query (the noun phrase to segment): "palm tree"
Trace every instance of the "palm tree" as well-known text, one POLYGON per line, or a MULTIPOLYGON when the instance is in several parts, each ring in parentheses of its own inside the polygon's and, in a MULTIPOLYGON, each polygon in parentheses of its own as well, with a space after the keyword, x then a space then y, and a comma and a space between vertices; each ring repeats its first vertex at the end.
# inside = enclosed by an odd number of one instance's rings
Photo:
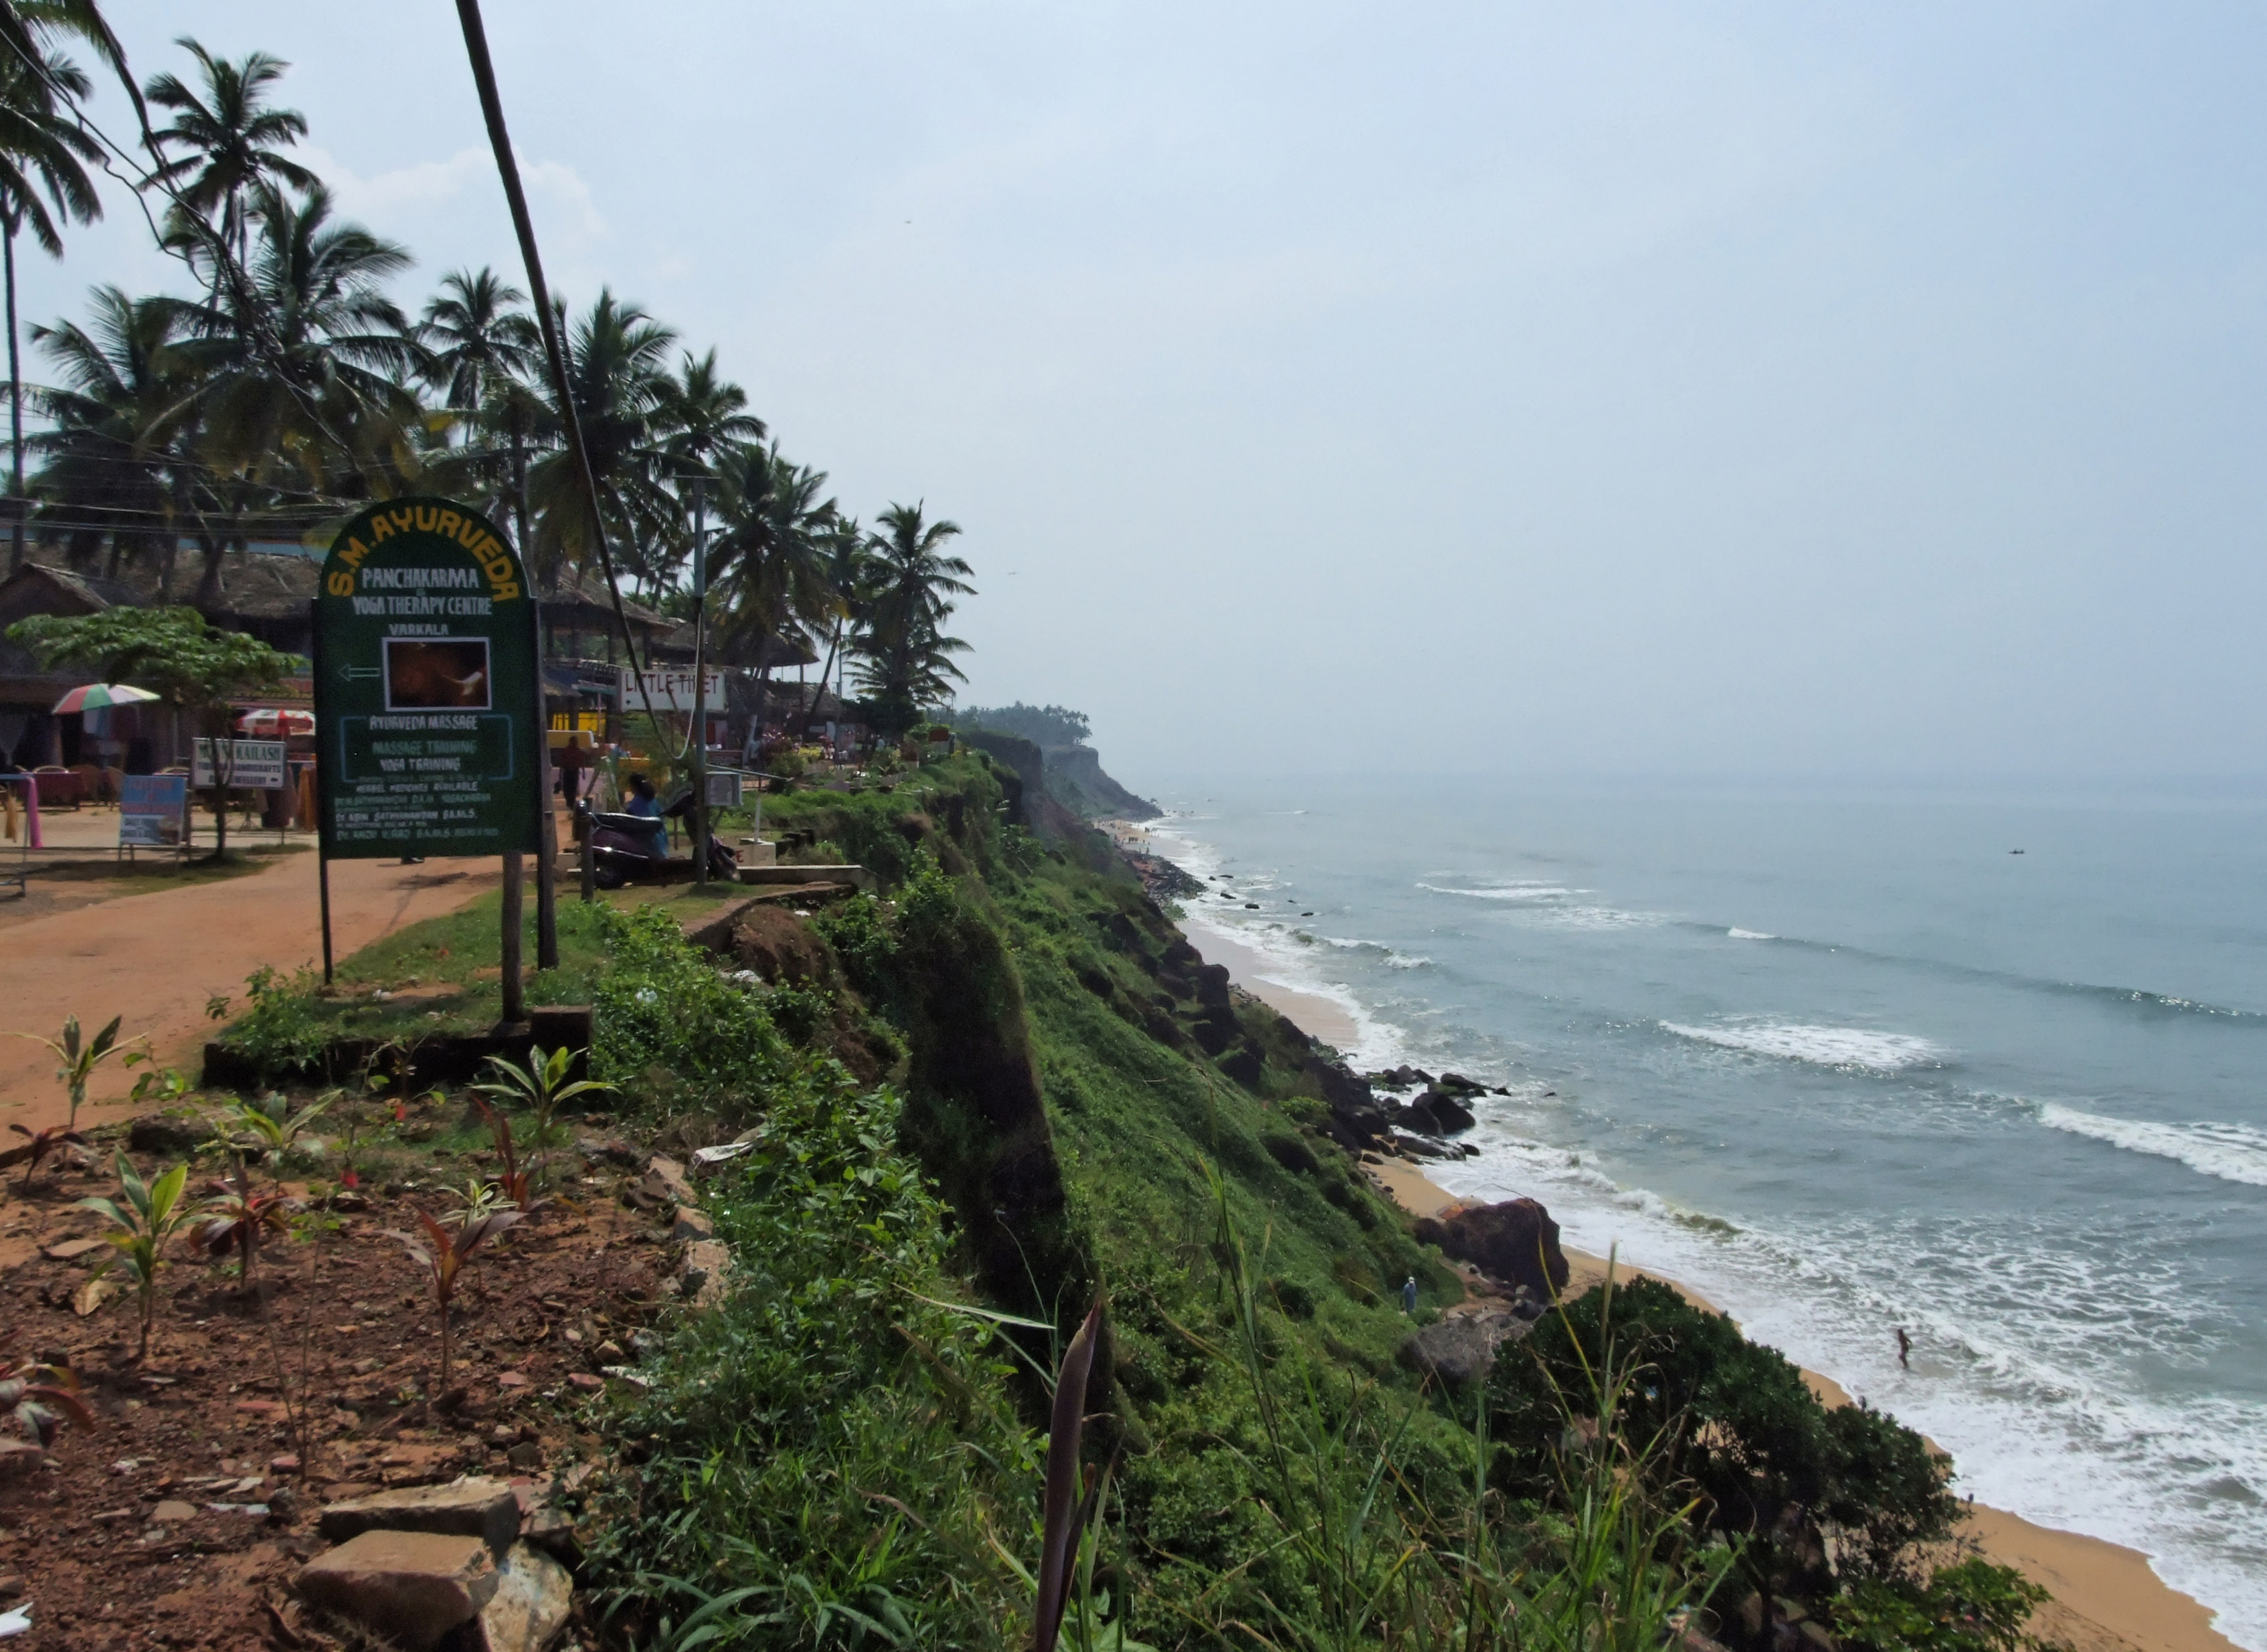
POLYGON ((711 478, 711 461, 728 446, 759 441, 767 434, 763 420, 746 411, 747 397, 740 386, 722 378, 717 370, 716 352, 712 349, 701 358, 685 352, 677 376, 664 381, 654 412, 657 429, 664 432, 662 449, 671 464, 671 481, 692 487, 697 504, 704 484, 711 478))
POLYGON ((864 532, 855 518, 841 518, 830 525, 821 541, 821 559, 826 597, 825 620, 829 648, 818 679, 819 694, 823 696, 838 660, 847 661, 843 643, 864 624, 872 591, 872 559, 864 532))
POLYGON ((407 251, 353 224, 333 224, 330 192, 317 181, 297 205, 267 185, 255 189, 246 216, 260 234, 243 282, 232 284, 217 319, 229 343, 228 356, 210 385, 203 410, 205 456, 216 474, 213 507, 200 515, 198 535, 207 562, 195 602, 209 607, 217 594, 222 554, 244 532, 247 514, 266 498, 313 498, 298 514, 321 514, 326 500, 398 493, 420 465, 415 437, 422 411, 405 383, 418 364, 406 319, 382 289, 413 262, 407 251))
POLYGON ((963 677, 950 656, 966 650, 965 642, 943 635, 940 627, 955 608, 948 595, 973 594, 971 565, 943 548, 962 529, 950 520, 925 523, 923 503, 913 506, 893 505, 879 517, 880 527, 868 541, 874 562, 874 592, 859 643, 866 660, 860 679, 874 705, 876 726, 894 730, 909 725, 922 707, 951 698, 949 679, 963 677))
POLYGON ((442 392, 447 406, 467 429, 501 424, 507 437, 507 487, 516 518, 516 544, 525 547, 527 508, 525 477, 527 430, 534 410, 527 382, 542 359, 539 330, 524 306, 526 296, 486 266, 477 271, 456 270, 443 277, 441 293, 428 302, 414 333, 423 353, 420 366, 422 376, 442 392))
MULTIPOLYGON (((19 503, 24 496, 23 397, 17 311, 16 239, 25 228, 49 256, 61 257, 63 246, 47 202, 53 201, 55 212, 84 224, 100 217, 100 203, 83 163, 100 158, 100 145, 70 118, 65 102, 86 95, 91 83, 75 65, 59 54, 48 54, 35 68, 33 60, 0 49, 0 246, 4 246, 5 310, 10 390, 11 493, 19 503)), ((11 567, 22 565, 24 531, 20 503, 11 510, 11 567)))
POLYGON ((155 77, 145 90, 149 101, 175 113, 172 125, 151 135, 158 152, 154 176, 175 199, 177 215, 183 209, 208 219, 217 209, 219 242, 241 267, 248 258, 251 202, 260 189, 282 184, 304 191, 318 187, 317 176, 282 152, 307 134, 307 121, 298 111, 269 106, 268 97, 290 65, 258 50, 236 63, 215 57, 192 37, 183 36, 176 41, 196 59, 204 85, 202 96, 170 72, 155 77))
POLYGON ((198 306, 168 297, 133 298, 114 285, 95 290, 90 321, 32 328, 32 338, 55 364, 65 386, 36 392, 36 400, 53 427, 31 441, 48 460, 38 479, 41 494, 61 510, 78 536, 111 535, 111 575, 137 545, 155 545, 161 557, 160 599, 170 591, 178 501, 196 422, 199 390, 214 344, 197 336, 198 306))
MULTIPOLYGON (((568 343, 569 394, 581 423, 585 451, 604 512, 612 519, 617 542, 650 547, 665 536, 675 507, 664 487, 665 467, 657 415, 670 392, 666 357, 678 335, 634 305, 621 303, 604 289, 587 316, 573 327, 568 343)), ((527 486, 537 521, 532 544, 541 566, 549 571, 563 562, 580 567, 600 542, 571 454, 561 447, 531 465, 527 486)), ((635 571, 644 584, 655 583, 659 569, 649 549, 638 553, 635 571)), ((554 436, 564 425, 555 407, 546 407, 545 435, 554 436)))
POLYGON ((825 474, 788 459, 774 443, 767 448, 751 444, 728 449, 717 463, 720 530, 711 555, 711 571, 724 597, 719 627, 732 642, 756 648, 759 697, 767 688, 775 641, 804 621, 825 624, 834 595, 823 548, 840 512, 835 500, 820 496, 827 481, 825 474))
MULTIPOLYGON (((681 496, 689 493, 692 500, 692 534, 696 545, 703 537, 715 458, 729 447, 759 441, 767 434, 763 420, 746 411, 745 392, 717 373, 716 352, 712 349, 701 358, 685 353, 677 376, 666 382, 656 410, 656 429, 665 432, 661 444, 670 481, 681 496)), ((696 620, 699 598, 707 587, 705 564, 695 578, 696 620)))

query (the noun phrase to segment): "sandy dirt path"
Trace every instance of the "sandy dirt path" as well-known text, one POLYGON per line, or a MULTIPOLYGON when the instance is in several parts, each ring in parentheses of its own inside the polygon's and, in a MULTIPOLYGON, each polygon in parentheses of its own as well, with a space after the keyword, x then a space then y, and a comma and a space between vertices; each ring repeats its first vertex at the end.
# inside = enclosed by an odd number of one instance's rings
MULTIPOLYGON (((0 936, 0 1028, 56 1038, 65 1016, 76 1013, 89 1032, 122 1013, 121 1037, 143 1036, 159 1061, 196 1076, 202 1045, 213 1027, 204 1010, 214 992, 241 999, 246 977, 263 964, 288 971, 320 959, 317 857, 309 852, 243 877, 116 899, 11 926, 0 936)), ((499 884, 501 866, 494 860, 434 861, 415 867, 378 861, 334 861, 330 879, 335 954, 341 958, 409 923, 449 912, 499 884)), ((62 1120, 69 1108, 49 1052, 28 1039, 0 1037, 0 1120, 36 1129, 62 1120)), ((112 1116, 142 1069, 124 1069, 114 1058, 98 1071, 82 1124, 112 1116)))

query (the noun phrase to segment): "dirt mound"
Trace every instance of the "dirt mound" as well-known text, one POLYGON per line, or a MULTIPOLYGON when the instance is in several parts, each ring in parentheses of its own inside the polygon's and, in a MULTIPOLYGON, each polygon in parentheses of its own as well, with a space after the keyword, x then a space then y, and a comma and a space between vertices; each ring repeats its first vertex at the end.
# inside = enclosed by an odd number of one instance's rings
POLYGON ((835 991, 842 986, 835 961, 826 942, 808 922, 785 909, 759 905, 747 909, 733 927, 732 952, 744 967, 752 969, 767 982, 835 991))

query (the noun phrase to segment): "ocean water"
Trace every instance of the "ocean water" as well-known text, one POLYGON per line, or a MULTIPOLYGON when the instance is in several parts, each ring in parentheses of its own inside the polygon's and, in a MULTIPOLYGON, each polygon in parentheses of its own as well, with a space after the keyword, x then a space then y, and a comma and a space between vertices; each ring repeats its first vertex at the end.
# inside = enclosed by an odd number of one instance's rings
POLYGON ((2206 1604, 2238 1645, 2267 1652, 2267 804, 2175 797, 2043 798, 1475 789, 1471 782, 1356 791, 1343 782, 1195 782, 1163 790, 1151 842, 1211 885, 1183 904, 1200 947, 1208 929, 1262 952, 1269 979, 1340 1002, 1361 1030, 1355 1064, 1453 1068, 1513 1090, 1478 1105, 1478 1157, 1433 1172, 1458 1194, 1539 1197, 1581 1248, 1623 1254, 1691 1282, 1763 1339, 1930 1435, 1955 1455, 1961 1492, 2033 1520, 2141 1549, 2168 1582, 2206 1604), (1911 1371, 1897 1363, 1897 1325, 1914 1338, 1911 1371))

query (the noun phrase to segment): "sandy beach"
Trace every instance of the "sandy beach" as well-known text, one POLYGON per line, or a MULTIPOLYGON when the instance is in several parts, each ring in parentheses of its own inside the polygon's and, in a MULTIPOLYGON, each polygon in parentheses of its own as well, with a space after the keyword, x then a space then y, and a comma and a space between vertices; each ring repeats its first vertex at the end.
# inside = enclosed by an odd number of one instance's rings
POLYGON ((1352 1050, 1359 1040, 1359 1032, 1352 1016, 1340 1004, 1320 995, 1294 989, 1261 977, 1268 962, 1256 951, 1207 931, 1188 937, 1207 962, 1225 966, 1236 984, 1324 1043, 1341 1051, 1352 1050))
MULTIPOLYGON (((2197 1602, 2168 1586, 2137 1551, 2094 1538, 2040 1527, 1999 1509, 1975 1504, 1963 1531, 1990 1559, 2018 1569, 2051 1591, 2055 1599, 2034 1618, 2031 1632, 2077 1652, 2238 1652, 2212 1625, 2212 1614, 2197 1602)), ((1324 1041, 1344 1047, 1353 1034, 1353 1023, 1342 1006, 1256 979, 1264 962, 1254 951, 1208 937, 1191 937, 1207 959, 1226 966, 1240 985, 1324 1041)), ((1436 1215, 1458 1201, 1407 1161, 1389 1159, 1366 1167, 1380 1187, 1412 1215, 1436 1215)), ((1608 1259, 1569 1249, 1570 1288, 1578 1292, 1605 1278, 1608 1259)), ((1699 1306, 1716 1306, 1684 1284, 1617 1257, 1615 1274, 1656 1278, 1699 1306)), ((1849 1395, 1829 1377, 1805 1370, 1804 1378, 1828 1405, 1851 1404, 1849 1395)))

